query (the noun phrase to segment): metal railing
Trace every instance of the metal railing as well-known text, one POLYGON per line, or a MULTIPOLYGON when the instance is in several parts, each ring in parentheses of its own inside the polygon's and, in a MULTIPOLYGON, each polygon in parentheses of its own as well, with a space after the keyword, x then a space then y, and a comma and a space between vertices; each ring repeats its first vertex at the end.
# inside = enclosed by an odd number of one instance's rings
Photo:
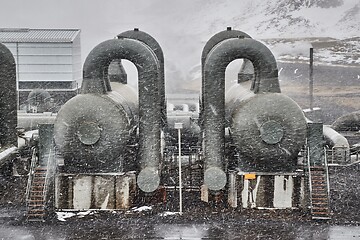
POLYGON ((324 164, 326 177, 327 193, 328 206, 330 207, 330 183, 329 174, 328 163, 327 159, 326 148, 324 148, 324 164))
POLYGON ((30 167, 29 171, 29 175, 27 184, 25 198, 26 196, 26 206, 28 206, 30 193, 32 183, 35 171, 36 166, 38 163, 37 149, 36 147, 32 147, 32 151, 31 149, 32 154, 30 167))
MULTIPOLYGON (((312 182, 311 171, 310 156, 309 151, 310 153, 310 149, 311 148, 307 147, 307 159, 308 173, 309 183, 310 199, 310 206, 312 206, 312 182)), ((312 209, 311 210, 312 212, 312 209)))

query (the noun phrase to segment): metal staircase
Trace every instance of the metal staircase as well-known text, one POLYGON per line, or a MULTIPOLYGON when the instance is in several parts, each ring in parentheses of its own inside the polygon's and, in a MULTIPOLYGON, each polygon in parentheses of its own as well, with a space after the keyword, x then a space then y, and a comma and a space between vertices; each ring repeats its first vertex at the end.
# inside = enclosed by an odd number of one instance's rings
POLYGON ((47 168, 43 168, 37 167, 39 168, 35 168, 33 179, 30 189, 29 193, 27 209, 27 220, 30 221, 45 221, 46 209, 45 210, 46 204, 46 180, 47 168))
POLYGON ((329 194, 328 188, 329 188, 328 180, 326 171, 325 166, 309 166, 309 179, 310 183, 311 205, 311 213, 312 219, 318 219, 329 220, 330 218, 329 194))
POLYGON ((328 164, 326 155, 326 151, 324 148, 323 127, 323 123, 308 123, 307 151, 307 161, 309 184, 310 205, 311 211, 311 215, 312 219, 317 220, 330 220, 330 190, 329 181, 328 164))
POLYGON ((54 190, 53 187, 56 166, 55 159, 55 152, 53 146, 53 124, 41 124, 39 127, 39 142, 38 147, 34 147, 32 150, 32 156, 30 169, 26 192, 27 220, 30 221, 44 221, 53 205, 51 195, 54 190))

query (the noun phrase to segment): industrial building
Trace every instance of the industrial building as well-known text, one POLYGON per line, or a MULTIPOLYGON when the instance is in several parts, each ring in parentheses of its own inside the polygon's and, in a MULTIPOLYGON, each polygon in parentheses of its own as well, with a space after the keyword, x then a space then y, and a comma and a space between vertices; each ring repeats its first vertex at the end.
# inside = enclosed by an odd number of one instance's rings
POLYGON ((15 59, 18 96, 18 105, 20 109, 25 105, 30 92, 36 89, 42 89, 49 93, 56 105, 61 105, 76 94, 81 84, 82 77, 80 33, 80 29, 40 29, 18 28, 0 28, 0 42, 9 48, 15 59))

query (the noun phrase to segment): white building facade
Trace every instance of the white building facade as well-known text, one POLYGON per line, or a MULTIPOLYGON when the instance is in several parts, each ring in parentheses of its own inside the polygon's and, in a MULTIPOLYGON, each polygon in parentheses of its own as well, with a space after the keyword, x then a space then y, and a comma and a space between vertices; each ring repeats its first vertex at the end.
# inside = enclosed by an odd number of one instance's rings
POLYGON ((49 92, 53 100, 62 104, 75 95, 81 85, 82 77, 81 49, 80 38, 80 29, 35 29, 21 28, 12 29, 6 28, 0 30, 0 42, 9 48, 14 56, 16 62, 17 80, 17 86, 19 94, 19 105, 24 104, 30 92, 36 89, 41 89, 49 92))

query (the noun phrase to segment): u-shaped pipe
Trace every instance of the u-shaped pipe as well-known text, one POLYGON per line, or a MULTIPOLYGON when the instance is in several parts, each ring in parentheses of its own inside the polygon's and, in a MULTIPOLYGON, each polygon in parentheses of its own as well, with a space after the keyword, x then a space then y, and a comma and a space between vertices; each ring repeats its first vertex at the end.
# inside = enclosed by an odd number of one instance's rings
MULTIPOLYGON (((104 78, 104 75, 111 61, 115 59, 126 59, 132 62, 136 67, 138 72, 139 102, 139 152, 140 172, 137 179, 137 183, 140 189, 146 192, 151 192, 157 189, 160 181, 159 173, 160 155, 160 122, 161 118, 160 111, 160 100, 156 86, 159 86, 159 63, 157 58, 153 51, 145 44, 139 41, 131 39, 124 38, 122 39, 112 39, 99 44, 92 50, 86 59, 84 65, 83 81, 92 83, 99 82, 98 86, 102 87, 102 91, 106 90, 105 86, 101 83, 104 78)), ((88 91, 92 89, 84 89, 88 91)))
POLYGON ((167 122, 166 119, 166 115, 167 109, 166 111, 165 89, 165 80, 164 59, 164 55, 161 47, 159 43, 149 34, 145 32, 141 31, 137 28, 133 28, 135 29, 133 30, 126 31, 117 35, 117 38, 128 38, 137 40, 144 43, 150 47, 158 58, 160 66, 160 78, 158 88, 159 93, 161 101, 162 124, 162 126, 165 126, 167 122))
MULTIPOLYGON (((246 33, 238 30, 234 30, 233 31, 231 27, 228 27, 227 29, 216 34, 209 39, 205 45, 202 52, 201 59, 202 80, 202 86, 204 86, 204 69, 205 61, 209 53, 216 45, 225 40, 233 38, 252 38, 246 33)), ((202 94, 202 100, 204 100, 204 96, 202 94)), ((201 103, 204 104, 204 102, 201 103)))
POLYGON ((12 54, 8 48, 4 45, 0 43, 0 80, 2 87, 0 97, 0 147, 3 147, 7 145, 12 145, 17 146, 17 136, 16 132, 17 120, 17 100, 16 77, 16 67, 15 60, 12 54))
POLYGON ((223 170, 225 142, 225 71, 228 64, 235 59, 244 58, 249 59, 254 65, 255 74, 261 81, 259 84, 259 92, 280 92, 278 77, 278 71, 276 61, 272 53, 266 46, 255 40, 251 39, 241 39, 231 38, 218 43, 209 53, 206 58, 204 66, 204 81, 202 89, 202 93, 204 106, 203 113, 204 149, 205 168, 204 179, 205 184, 212 190, 220 190, 226 185, 226 175, 223 170))

